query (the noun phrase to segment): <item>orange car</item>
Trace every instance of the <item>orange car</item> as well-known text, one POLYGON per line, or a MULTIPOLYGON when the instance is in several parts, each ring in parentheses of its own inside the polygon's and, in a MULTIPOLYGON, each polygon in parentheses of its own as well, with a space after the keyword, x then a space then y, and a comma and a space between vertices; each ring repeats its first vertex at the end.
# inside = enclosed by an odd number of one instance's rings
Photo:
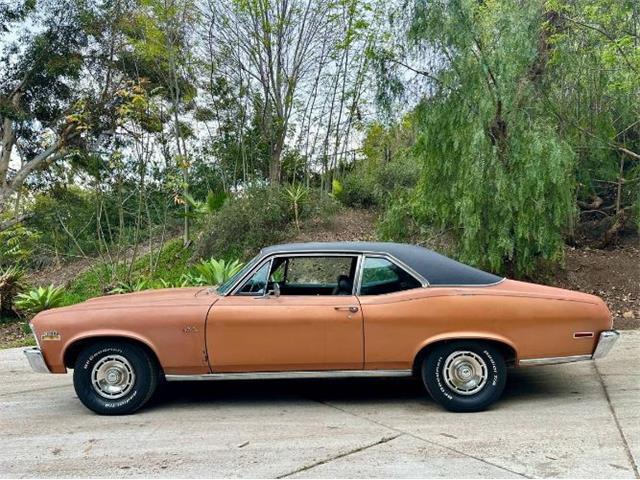
POLYGON ((303 243, 266 247, 237 274, 217 288, 188 288, 159 290, 91 299, 83 303, 39 313, 30 324, 39 347, 24 350, 34 371, 61 373, 72 367, 76 394, 89 409, 101 414, 123 414, 135 412, 150 399, 159 381, 263 378, 419 376, 433 399, 451 411, 479 411, 498 400, 505 386, 507 366, 536 365, 587 360, 605 356, 618 338, 605 303, 596 296, 555 288, 510 280, 472 268, 421 247, 391 243, 354 243, 303 243))

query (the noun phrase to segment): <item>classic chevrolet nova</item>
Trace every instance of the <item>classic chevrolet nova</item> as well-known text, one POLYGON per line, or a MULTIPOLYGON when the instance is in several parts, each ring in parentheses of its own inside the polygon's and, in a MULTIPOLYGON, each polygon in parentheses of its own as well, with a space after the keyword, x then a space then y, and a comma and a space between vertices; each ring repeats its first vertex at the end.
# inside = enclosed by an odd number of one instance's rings
POLYGON ((37 315, 30 324, 39 347, 24 350, 34 371, 63 373, 72 368, 75 390, 83 405, 100 414, 125 414, 134 412, 149 400, 160 381, 266 378, 418 376, 433 399, 450 411, 478 411, 486 408, 499 398, 505 386, 508 366, 541 365, 599 358, 607 354, 619 335, 612 327, 612 318, 604 302, 597 296, 502 278, 476 269, 421 247, 401 243, 302 243, 266 247, 237 274, 218 288, 178 288, 96 298, 73 306, 49 310, 37 315))

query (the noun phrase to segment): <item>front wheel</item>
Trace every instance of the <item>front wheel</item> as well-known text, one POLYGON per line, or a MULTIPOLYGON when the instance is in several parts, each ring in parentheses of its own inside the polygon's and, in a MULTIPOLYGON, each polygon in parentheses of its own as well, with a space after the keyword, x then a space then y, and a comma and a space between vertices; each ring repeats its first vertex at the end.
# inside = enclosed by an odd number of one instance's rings
POLYGON ((133 413, 145 404, 153 394, 157 386, 159 378, 159 370, 155 361, 142 347, 134 344, 122 342, 100 342, 91 345, 84 349, 78 357, 75 366, 73 376, 75 390, 82 403, 88 408, 99 414, 108 415, 119 415, 133 413))
POLYGON ((505 387, 507 371, 504 357, 495 347, 488 343, 477 341, 456 341, 437 345, 424 359, 421 370, 423 382, 428 392, 434 400, 448 410, 456 412, 471 412, 484 410, 500 397, 505 387))

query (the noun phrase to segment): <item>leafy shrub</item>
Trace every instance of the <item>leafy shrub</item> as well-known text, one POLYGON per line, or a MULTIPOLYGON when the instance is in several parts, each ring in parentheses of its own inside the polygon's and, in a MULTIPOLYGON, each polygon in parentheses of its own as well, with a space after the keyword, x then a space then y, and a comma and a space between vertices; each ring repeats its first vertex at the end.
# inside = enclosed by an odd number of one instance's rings
POLYGON ((153 288, 153 286, 148 279, 140 278, 136 280, 118 282, 116 287, 109 291, 110 294, 121 294, 137 292, 153 288))
POLYGON ((153 284, 153 288, 157 289, 166 288, 180 288, 187 287, 196 285, 195 278, 192 274, 188 273, 182 275, 178 280, 170 281, 163 278, 157 279, 153 284))
POLYGON ((223 191, 215 192, 209 190, 205 201, 196 200, 190 194, 182 194, 182 200, 188 204, 190 208, 189 217, 195 219, 199 219, 207 215, 213 214, 222 207, 227 198, 227 194, 223 191))
POLYGON ((32 259, 34 247, 37 243, 40 237, 39 233, 20 224, 19 224, 1 232, 0 233, 0 268, 18 264, 26 264, 32 259))
POLYGON ((377 223, 377 233, 381 240, 388 241, 408 242, 411 243, 417 241, 420 236, 420 230, 416 222, 412 204, 410 199, 401 195, 396 202, 390 203, 380 217, 377 223))
POLYGON ((370 208, 378 206, 378 199, 376 195, 375 178, 371 175, 361 171, 359 168, 356 168, 344 177, 341 183, 342 189, 338 189, 335 194, 337 199, 343 204, 350 207, 359 208, 370 208))
POLYGON ((24 293, 17 295, 15 303, 16 307, 21 311, 27 312, 31 314, 35 314, 45 310, 62 306, 64 303, 64 288, 60 286, 49 285, 45 287, 38 287, 24 293))
POLYGON ((15 265, 4 268, 0 268, 0 317, 8 317, 14 315, 13 306, 14 300, 19 293, 23 290, 24 286, 23 279, 24 281, 25 272, 22 268, 16 265, 15 265))
POLYGON ((187 276, 186 278, 191 281, 193 285, 212 285, 210 286, 220 285, 238 272, 245 265, 237 259, 232 261, 218 260, 212 258, 201 262, 194 267, 195 271, 197 274, 190 278, 187 276))
POLYGON ((272 187, 266 188, 252 188, 227 201, 216 214, 211 217, 204 227, 197 241, 195 257, 200 258, 214 257, 219 258, 245 258, 253 254, 259 249, 267 245, 279 242, 286 238, 292 218, 292 213, 287 199, 280 189, 272 187))
POLYGON ((394 202, 389 202, 390 198, 396 199, 399 195, 409 189, 413 189, 417 183, 420 175, 419 165, 409 157, 405 155, 398 155, 394 160, 377 163, 356 163, 350 172, 345 175, 342 181, 334 181, 332 188, 334 196, 344 205, 356 208, 362 208, 383 207, 394 202))
POLYGON ((328 194, 319 190, 310 190, 306 201, 302 204, 301 213, 301 218, 306 218, 314 216, 327 217, 334 215, 340 210, 341 206, 340 202, 335 197, 333 194, 328 194))

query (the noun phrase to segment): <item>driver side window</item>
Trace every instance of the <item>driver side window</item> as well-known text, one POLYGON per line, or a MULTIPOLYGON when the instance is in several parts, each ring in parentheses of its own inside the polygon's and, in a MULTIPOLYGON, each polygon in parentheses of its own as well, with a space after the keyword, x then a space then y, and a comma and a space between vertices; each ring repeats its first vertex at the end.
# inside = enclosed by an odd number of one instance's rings
POLYGON ((261 296, 272 290, 277 290, 280 295, 304 295, 309 296, 332 295, 353 295, 353 283, 357 262, 357 256, 336 255, 326 256, 298 256, 278 256, 258 269, 240 288, 237 292, 238 295, 246 295, 261 296))

